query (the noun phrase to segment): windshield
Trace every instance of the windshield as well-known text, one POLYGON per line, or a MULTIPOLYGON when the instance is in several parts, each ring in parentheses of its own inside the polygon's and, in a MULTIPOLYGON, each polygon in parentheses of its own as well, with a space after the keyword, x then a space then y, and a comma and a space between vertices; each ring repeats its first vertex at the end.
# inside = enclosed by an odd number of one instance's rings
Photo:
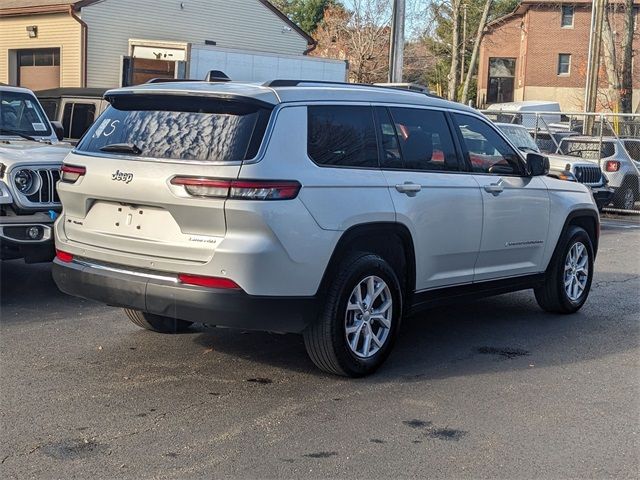
POLYGON ((36 136, 49 136, 52 134, 50 125, 45 115, 35 97, 28 93, 2 90, 0 90, 0 136, 12 136, 19 135, 36 136))
POLYGON ((499 127, 511 142, 519 149, 531 151, 540 153, 538 147, 526 129, 521 127, 508 125, 499 125, 499 127))
POLYGON ((609 157, 615 154, 615 145, 611 142, 602 142, 602 144, 598 141, 570 140, 563 140, 560 147, 563 154, 579 157, 588 160, 599 160, 603 158, 609 157))
POLYGON ((219 162, 245 160, 256 156, 266 128, 271 109, 250 103, 210 98, 161 95, 122 95, 112 99, 112 103, 86 133, 78 145, 78 151, 179 160, 215 161, 219 162))

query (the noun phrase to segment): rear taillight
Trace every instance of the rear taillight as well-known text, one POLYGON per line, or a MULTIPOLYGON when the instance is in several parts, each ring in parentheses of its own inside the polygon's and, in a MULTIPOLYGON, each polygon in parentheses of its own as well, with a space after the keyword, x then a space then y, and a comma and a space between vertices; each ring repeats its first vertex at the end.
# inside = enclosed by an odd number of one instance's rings
POLYGON ((620 167, 620 162, 618 161, 613 160, 609 160, 605 162, 605 171, 608 172, 615 172, 619 171, 620 167))
POLYGON ((60 250, 56 250, 56 258, 61 261, 67 263, 72 262, 74 258, 72 254, 60 250))
POLYGON ((86 172, 86 168, 82 166, 77 166, 64 164, 61 169, 61 181, 68 183, 75 183, 80 177, 84 176, 86 172))
POLYGON ((178 280, 183 284, 222 289, 241 289, 234 281, 226 278, 216 277, 201 276, 186 274, 178 274, 178 280))
POLYGON ((193 196, 204 197, 237 199, 254 200, 288 200, 296 197, 301 187, 300 183, 296 181, 270 181, 248 180, 232 180, 205 178, 188 177, 174 177, 171 181, 171 185, 183 186, 188 194, 193 196))

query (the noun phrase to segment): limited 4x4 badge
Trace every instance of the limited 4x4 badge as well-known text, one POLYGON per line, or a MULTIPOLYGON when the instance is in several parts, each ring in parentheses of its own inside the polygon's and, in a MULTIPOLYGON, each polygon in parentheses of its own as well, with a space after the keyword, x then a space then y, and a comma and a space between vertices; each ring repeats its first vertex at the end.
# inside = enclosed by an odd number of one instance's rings
POLYGON ((121 172, 118 168, 112 175, 112 180, 115 181, 121 181, 126 183, 126 184, 130 183, 133 179, 133 173, 131 173, 121 172))

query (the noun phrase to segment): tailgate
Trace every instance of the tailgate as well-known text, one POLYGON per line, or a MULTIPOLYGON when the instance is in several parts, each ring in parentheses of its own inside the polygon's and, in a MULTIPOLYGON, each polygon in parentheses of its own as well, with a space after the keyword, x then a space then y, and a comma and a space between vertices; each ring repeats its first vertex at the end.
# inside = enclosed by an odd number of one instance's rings
POLYGON ((130 253, 148 256, 203 262, 209 260, 226 232, 224 208, 225 200, 216 198, 194 198, 185 193, 182 187, 171 185, 170 181, 179 171, 180 175, 231 178, 237 178, 239 166, 221 166, 181 165, 177 170, 176 165, 140 161, 104 159, 72 154, 66 160, 66 164, 81 165, 86 168, 86 175, 76 184, 59 183, 59 192, 64 208, 64 230, 69 240, 86 245, 109 249, 123 254, 130 253))
POLYGON ((110 105, 84 136, 73 153, 65 159, 66 168, 75 168, 82 173, 63 176, 58 188, 64 211, 64 231, 70 241, 113 251, 115 257, 130 254, 166 259, 197 262, 208 262, 226 233, 225 212, 226 193, 217 190, 170 183, 178 176, 183 181, 205 181, 209 183, 237 178, 243 161, 257 156, 273 106, 249 97, 225 98, 143 90, 138 91, 118 90, 106 94, 110 105))

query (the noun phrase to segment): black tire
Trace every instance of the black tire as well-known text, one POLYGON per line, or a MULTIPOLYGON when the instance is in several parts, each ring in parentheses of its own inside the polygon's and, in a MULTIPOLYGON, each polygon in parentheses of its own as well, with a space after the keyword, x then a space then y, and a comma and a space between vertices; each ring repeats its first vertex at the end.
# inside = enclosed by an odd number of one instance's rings
POLYGON ((638 195, 637 188, 634 188, 634 184, 637 184, 637 177, 632 177, 628 176, 623 179, 621 186, 616 191, 613 198, 613 206, 618 209, 627 210, 633 210, 638 195))
POLYGON ((193 322, 186 321, 157 315, 132 309, 124 309, 125 313, 132 322, 138 326, 147 330, 159 333, 164 333, 168 334, 184 332, 191 326, 193 322))
POLYGON ((560 240, 547 271, 544 285, 534 289, 536 300, 540 307, 546 311, 553 313, 569 314, 578 311, 583 305, 588 297, 593 277, 593 269, 594 251, 590 237, 582 227, 572 225, 560 240), (577 298, 571 299, 565 288, 565 262, 570 251, 578 242, 586 247, 588 271, 584 290, 577 298))
MULTIPOLYGON (((360 252, 351 254, 342 260, 335 271, 335 278, 332 278, 317 320, 305 330, 303 335, 306 349, 312 361, 323 371, 341 376, 360 377, 373 373, 387 358, 391 350, 399 329, 402 313, 402 293, 399 281, 395 272, 385 260, 378 255, 360 252), (390 326, 385 340, 376 352, 367 358, 361 358, 352 351, 347 342, 347 305, 356 286, 369 276, 374 276, 382 279, 388 288, 392 301, 390 326)), ((382 328, 380 323, 377 327, 373 322, 374 328, 382 328)))

